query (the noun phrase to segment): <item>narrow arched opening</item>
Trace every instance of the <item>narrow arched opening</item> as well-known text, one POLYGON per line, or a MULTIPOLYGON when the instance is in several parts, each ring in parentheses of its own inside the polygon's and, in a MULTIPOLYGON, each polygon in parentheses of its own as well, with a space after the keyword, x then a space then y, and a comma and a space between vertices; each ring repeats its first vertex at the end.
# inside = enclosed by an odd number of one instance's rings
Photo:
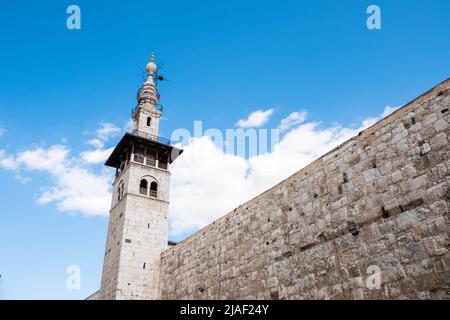
POLYGON ((148 184, 147 180, 143 179, 140 182, 139 193, 143 195, 147 195, 148 193, 148 184))
POLYGON ((117 200, 119 201, 123 198, 124 190, 124 183, 122 180, 119 184, 119 186, 117 192, 118 196, 117 200))
POLYGON ((157 197, 158 189, 158 184, 156 182, 152 182, 150 186, 150 196, 155 197, 157 197))

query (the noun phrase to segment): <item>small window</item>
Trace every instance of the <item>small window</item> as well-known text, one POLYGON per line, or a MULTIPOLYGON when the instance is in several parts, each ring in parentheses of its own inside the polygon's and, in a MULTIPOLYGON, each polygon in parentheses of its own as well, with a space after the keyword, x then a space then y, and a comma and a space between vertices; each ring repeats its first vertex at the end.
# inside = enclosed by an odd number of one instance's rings
POLYGON ((152 182, 150 186, 150 196, 155 197, 157 197, 158 186, 156 182, 152 182))
POLYGON ((124 182, 120 182, 118 189, 118 201, 119 201, 123 198, 124 192, 124 182))
POLYGON ((152 121, 151 117, 147 117, 147 126, 150 127, 151 125, 151 119, 152 121))
POLYGON ((147 189, 148 191, 148 184, 147 180, 143 179, 142 179, 140 183, 140 187, 139 190, 140 194, 146 195, 148 194, 147 189))

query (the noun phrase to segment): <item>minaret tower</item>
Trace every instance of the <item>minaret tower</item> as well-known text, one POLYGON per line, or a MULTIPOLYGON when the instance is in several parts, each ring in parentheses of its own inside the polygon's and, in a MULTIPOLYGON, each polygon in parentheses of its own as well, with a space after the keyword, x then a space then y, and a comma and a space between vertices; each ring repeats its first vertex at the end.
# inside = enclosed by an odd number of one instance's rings
POLYGON ((159 122, 163 110, 159 106, 159 95, 155 82, 157 67, 152 53, 151 61, 147 65, 146 69, 148 77, 140 89, 137 96, 138 104, 132 113, 133 131, 125 134, 112 153, 105 165, 116 169, 116 173, 113 188, 111 208, 99 299, 158 299, 159 281, 160 253, 168 248, 168 219, 170 176, 169 166, 182 151, 170 145, 170 141, 158 136, 159 122))

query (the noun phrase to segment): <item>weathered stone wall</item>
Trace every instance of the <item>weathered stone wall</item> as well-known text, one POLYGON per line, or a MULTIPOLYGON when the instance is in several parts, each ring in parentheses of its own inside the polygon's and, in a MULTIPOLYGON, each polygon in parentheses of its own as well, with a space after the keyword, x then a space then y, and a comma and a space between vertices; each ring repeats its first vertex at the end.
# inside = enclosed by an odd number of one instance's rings
POLYGON ((274 187, 161 254, 160 295, 162 299, 342 299, 450 298, 450 231, 449 218, 450 196, 449 124, 450 120, 450 79, 441 84, 274 187), (381 289, 371 289, 366 286, 369 266, 381 269, 381 289))

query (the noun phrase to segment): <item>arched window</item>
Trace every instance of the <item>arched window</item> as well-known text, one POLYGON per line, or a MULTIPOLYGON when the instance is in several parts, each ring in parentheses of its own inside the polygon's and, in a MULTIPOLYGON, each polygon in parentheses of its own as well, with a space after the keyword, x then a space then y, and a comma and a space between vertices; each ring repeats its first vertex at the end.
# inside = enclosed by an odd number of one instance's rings
POLYGON ((151 125, 151 117, 147 117, 147 126, 150 127, 151 125))
POLYGON ((155 197, 157 197, 158 188, 158 184, 156 182, 152 182, 150 186, 150 196, 155 197))
POLYGON ((147 180, 143 179, 140 182, 140 186, 139 190, 140 194, 146 195, 148 194, 147 190, 148 192, 148 184, 147 180))

